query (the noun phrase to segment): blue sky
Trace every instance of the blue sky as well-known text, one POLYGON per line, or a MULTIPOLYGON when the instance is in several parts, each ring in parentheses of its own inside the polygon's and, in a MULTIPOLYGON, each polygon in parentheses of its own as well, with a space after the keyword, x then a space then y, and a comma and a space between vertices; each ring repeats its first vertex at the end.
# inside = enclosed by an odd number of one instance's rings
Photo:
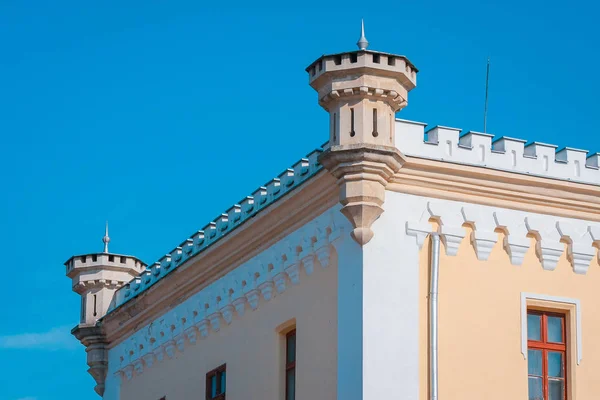
POLYGON ((363 2, 302 2, 296 6, 250 2, 156 1, 104 1, 0 1, 0 123, 1 145, 0 248, 4 257, 0 314, 0 400, 95 399, 93 379, 86 372, 84 349, 68 332, 77 323, 79 303, 61 264, 73 254, 101 251, 104 220, 111 222, 111 251, 136 255, 150 264, 216 216, 327 139, 327 116, 308 84, 304 68, 322 54, 355 49, 363 16, 371 49, 407 55, 420 70, 418 86, 410 95, 409 104, 397 117, 481 131, 486 57, 492 58, 488 127, 490 133, 600 151, 596 122, 600 89, 597 21, 598 7, 591 1, 463 1, 363 2))

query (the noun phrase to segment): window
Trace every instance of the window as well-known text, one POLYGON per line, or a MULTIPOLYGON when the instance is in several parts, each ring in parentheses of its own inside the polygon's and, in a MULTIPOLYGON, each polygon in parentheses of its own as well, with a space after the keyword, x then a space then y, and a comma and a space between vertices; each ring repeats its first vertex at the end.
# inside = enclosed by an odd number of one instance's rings
POLYGON ((97 316, 97 296, 95 293, 93 296, 93 315, 94 317, 97 316))
POLYGON ((296 330, 293 330, 286 334, 286 353, 285 376, 285 400, 295 400, 295 381, 296 359, 296 330))
POLYGON ((206 400, 225 400, 226 384, 226 366, 225 364, 207 373, 206 378, 206 400))
POLYGON ((529 400, 566 400, 566 341, 565 316, 561 314, 529 310, 527 314, 528 362, 528 376, 529 400))

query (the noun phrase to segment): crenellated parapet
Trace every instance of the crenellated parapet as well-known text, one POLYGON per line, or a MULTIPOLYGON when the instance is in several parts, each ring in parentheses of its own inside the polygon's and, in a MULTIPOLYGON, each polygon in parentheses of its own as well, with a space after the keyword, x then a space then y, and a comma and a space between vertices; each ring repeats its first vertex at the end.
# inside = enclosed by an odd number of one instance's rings
POLYGON ((494 135, 470 131, 461 135, 461 129, 437 126, 425 131, 426 124, 403 120, 396 120, 396 137, 395 144, 404 155, 496 169, 542 177, 594 184, 600 184, 600 154, 568 147, 558 150, 558 146, 539 142, 527 143, 527 140, 508 137, 501 137, 494 140, 494 135))
POLYGON ((503 232, 503 246, 513 265, 521 265, 531 245, 531 238, 535 238, 535 251, 543 269, 551 271, 555 269, 559 260, 565 251, 575 273, 586 274, 592 260, 597 256, 600 243, 600 224, 587 221, 524 212, 519 210, 501 209, 488 206, 451 201, 429 200, 422 203, 422 211, 418 213, 419 218, 406 223, 406 229, 408 234, 416 237, 418 245, 422 246, 428 234, 432 232, 431 220, 438 223, 438 231, 444 244, 447 255, 455 256, 467 232, 465 226, 471 227, 471 235, 468 239, 473 247, 478 259, 486 261, 499 238, 499 232, 503 232))
POLYGON ((324 150, 317 149, 262 186, 220 215, 153 264, 141 272, 140 276, 133 279, 116 292, 110 311, 120 306, 132 298, 143 292, 172 271, 200 253, 231 232, 261 211, 295 189, 322 169, 322 167, 318 162, 318 157, 324 150))
POLYGON ((111 359, 119 360, 113 370, 128 380, 143 373, 146 368, 151 368, 154 364, 176 356, 177 352, 184 352, 186 348, 193 345, 233 323, 236 318, 243 318, 246 312, 257 310, 262 303, 284 294, 289 287, 301 283, 301 277, 308 277, 316 273, 317 269, 329 267, 334 247, 342 237, 342 233, 348 224, 336 207, 323 214, 225 275, 211 283, 160 317, 138 330, 125 341, 115 346, 111 351, 111 359))

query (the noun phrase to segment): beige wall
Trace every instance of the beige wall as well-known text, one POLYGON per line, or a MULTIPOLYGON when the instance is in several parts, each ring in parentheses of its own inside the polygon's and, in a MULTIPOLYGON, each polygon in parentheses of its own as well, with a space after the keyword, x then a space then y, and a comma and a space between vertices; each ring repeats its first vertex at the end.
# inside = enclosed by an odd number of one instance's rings
POLYGON ((223 364, 227 363, 227 399, 283 400, 282 350, 283 346, 278 330, 283 324, 295 318, 297 329, 297 399, 332 400, 336 398, 337 298, 337 257, 332 255, 331 263, 325 270, 318 265, 309 277, 302 270, 300 285, 287 287, 286 291, 267 302, 263 300, 256 311, 249 310, 241 317, 236 314, 230 326, 223 324, 220 331, 198 341, 196 345, 188 347, 184 353, 177 352, 174 358, 157 363, 129 381, 123 380, 121 388, 121 400, 157 400, 163 396, 170 400, 205 399, 205 373, 223 364))
MULTIPOLYGON (((534 239, 521 267, 512 265, 506 252, 502 248, 502 233, 487 262, 479 261, 469 241, 470 231, 467 227, 467 234, 460 246, 457 256, 447 256, 442 248, 440 263, 439 309, 439 397, 443 399, 484 399, 488 400, 527 399, 527 363, 521 352, 521 292, 526 292, 579 299, 581 304, 582 346, 583 351, 581 364, 577 366, 573 356, 569 362, 573 380, 568 383, 574 391, 575 396, 569 399, 584 400, 598 398, 600 387, 597 366, 600 362, 600 347, 594 344, 600 333, 600 314, 597 310, 600 298, 600 268, 595 256, 586 275, 575 274, 564 252, 555 271, 544 271, 535 253, 534 239)), ((420 372, 421 400, 428 397, 427 308, 429 245, 425 245, 421 251, 420 266, 420 372)), ((569 332, 570 345, 569 351, 574 352, 575 332, 569 332)))

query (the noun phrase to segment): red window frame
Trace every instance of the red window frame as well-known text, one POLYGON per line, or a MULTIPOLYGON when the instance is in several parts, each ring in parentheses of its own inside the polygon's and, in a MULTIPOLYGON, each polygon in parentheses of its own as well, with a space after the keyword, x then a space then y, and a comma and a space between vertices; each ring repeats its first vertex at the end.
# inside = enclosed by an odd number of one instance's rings
POLYGON ((542 375, 530 375, 528 372, 528 376, 533 377, 542 378, 543 386, 543 399, 549 399, 549 394, 548 355, 548 351, 557 352, 562 353, 562 362, 563 378, 552 377, 553 380, 562 380, 564 385, 563 400, 567 399, 567 348, 566 323, 566 318, 565 314, 553 312, 549 312, 534 310, 528 310, 527 315, 536 315, 540 316, 540 341, 528 339, 528 349, 542 351, 542 375), (553 317, 560 318, 561 322, 562 343, 548 342, 548 317, 553 317))
POLYGON ((226 373, 226 363, 210 371, 206 375, 206 400, 226 400, 226 387, 225 390, 221 387, 221 379, 223 374, 226 373), (216 376, 216 394, 213 398, 212 393, 212 378, 216 376))
MULTIPOLYGON (((286 345, 285 372, 285 399, 290 400, 289 396, 290 390, 288 376, 291 372, 294 376, 294 383, 295 381, 296 357, 296 330, 294 329, 286 334, 285 341, 286 345), (291 348, 290 350, 289 341, 293 336, 294 340, 294 353, 290 354, 291 348)), ((294 396, 295 399, 295 384, 293 388, 294 396)))

